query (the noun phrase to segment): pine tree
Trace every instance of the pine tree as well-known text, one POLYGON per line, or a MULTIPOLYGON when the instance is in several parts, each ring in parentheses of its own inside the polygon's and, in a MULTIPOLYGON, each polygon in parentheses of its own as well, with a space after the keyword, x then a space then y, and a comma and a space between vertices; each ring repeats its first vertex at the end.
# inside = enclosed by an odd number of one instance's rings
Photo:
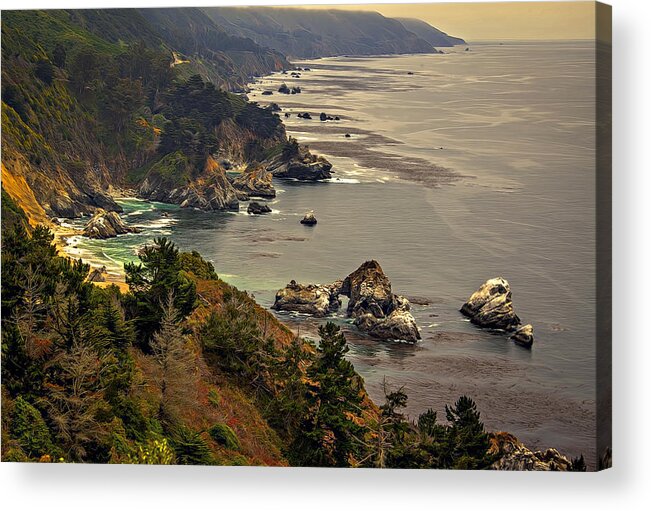
POLYGON ((345 337, 334 323, 330 322, 319 328, 320 341, 317 351, 317 358, 307 371, 308 381, 308 405, 309 411, 303 422, 301 430, 294 443, 294 454, 296 463, 303 466, 349 466, 361 452, 363 446, 360 441, 365 431, 360 423, 359 412, 362 399, 360 393, 361 383, 351 363, 344 358, 348 350, 345 337))
POLYGON ((472 399, 466 396, 461 396, 453 406, 445 406, 446 418, 451 423, 447 431, 447 456, 450 468, 465 469, 480 469, 487 468, 494 460, 487 453, 490 444, 478 411, 476 405, 472 399))
POLYGON ((160 420, 172 420, 178 417, 179 412, 183 407, 196 402, 197 375, 196 370, 196 357, 177 324, 178 314, 174 306, 174 297, 170 291, 165 304, 162 307, 163 313, 160 329, 155 333, 150 343, 153 356, 159 367, 159 374, 156 384, 160 393, 159 416, 160 420))

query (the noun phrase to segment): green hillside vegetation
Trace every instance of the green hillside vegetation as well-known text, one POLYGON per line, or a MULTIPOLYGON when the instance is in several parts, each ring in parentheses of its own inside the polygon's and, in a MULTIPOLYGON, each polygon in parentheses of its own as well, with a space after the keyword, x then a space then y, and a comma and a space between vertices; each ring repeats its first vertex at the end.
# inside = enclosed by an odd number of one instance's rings
POLYGON ((158 239, 140 254, 140 263, 125 267, 130 291, 122 293, 114 286, 99 288, 86 281, 89 265, 57 256, 50 231, 39 226, 29 233, 18 223, 4 230, 2 249, 2 461, 182 464, 469 468, 487 468, 492 461, 487 436, 473 402, 465 397, 448 409, 448 425, 437 423, 435 413, 427 412, 412 424, 399 412, 408 399, 401 390, 387 393, 386 403, 377 408, 366 395, 363 380, 345 358, 348 347, 344 336, 332 322, 322 326, 318 345, 296 337, 247 294, 219 280, 212 265, 195 253, 182 253, 166 239, 158 239))
MULTIPOLYGON (((154 165, 162 157, 180 150, 200 170, 208 153, 219 149, 214 131, 222 120, 230 119, 260 138, 273 136, 284 139, 284 132, 279 119, 270 112, 225 91, 195 74, 183 79, 173 63, 173 48, 167 40, 176 41, 168 32, 157 33, 157 26, 176 20, 173 9, 153 18, 155 26, 134 10, 78 11, 11 11, 4 13, 2 27, 2 90, 3 164, 9 172, 22 175, 49 216, 78 216, 83 213, 92 213, 96 207, 120 210, 105 191, 112 186, 133 181, 133 177, 146 175, 139 168, 154 165)), ((203 52, 194 54, 204 60, 224 61, 215 48, 221 43, 235 51, 266 53, 251 42, 228 36, 215 28, 205 28, 196 44, 203 52)), ((232 82, 241 83, 247 77, 224 73, 232 82)), ((198 9, 195 13, 211 23, 198 9)))

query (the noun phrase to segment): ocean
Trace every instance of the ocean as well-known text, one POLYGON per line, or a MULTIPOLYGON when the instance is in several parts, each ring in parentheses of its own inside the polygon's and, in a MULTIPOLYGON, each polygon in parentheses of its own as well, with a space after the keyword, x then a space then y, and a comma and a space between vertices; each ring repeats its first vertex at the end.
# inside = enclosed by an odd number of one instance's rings
MULTIPOLYGON (((251 292, 261 304, 271 307, 275 292, 292 280, 324 284, 346 276, 366 260, 377 259, 391 280, 394 292, 410 297, 423 340, 415 344, 383 342, 360 336, 344 317, 333 318, 348 331, 350 357, 375 401, 382 402, 384 385, 403 387, 409 397, 407 413, 413 418, 430 407, 444 417, 444 406, 465 394, 475 399, 487 429, 509 431, 533 449, 553 447, 573 457, 583 453, 589 466, 595 465, 595 363, 595 49, 593 41, 472 44, 469 51, 454 47, 442 55, 328 58, 293 64, 310 69, 297 78, 277 73, 254 82, 249 98, 262 104, 279 103, 288 134, 333 162, 334 178, 327 182, 308 183, 274 180, 279 195, 269 202, 273 214, 257 217, 242 212, 207 213, 133 199, 122 199, 126 222, 143 227, 144 232, 108 240, 69 239, 68 252, 119 274, 125 261, 135 259, 136 248, 159 234, 169 236, 184 250, 196 250, 211 261, 222 279, 251 292), (536 341, 531 351, 515 345, 505 337, 474 328, 457 310, 486 279, 501 275, 511 283, 515 310, 525 323, 534 324, 536 341), (285 95, 275 92, 281 83, 301 86, 302 94, 285 95), (319 224, 311 228, 298 224, 301 217, 313 209, 319 224), (321 111, 340 120, 319 122, 321 111), (313 120, 298 119, 298 112, 310 112, 313 120), (260 95, 263 90, 275 91, 271 96, 260 95)), ((314 336, 319 321, 299 315, 278 315, 303 335, 314 336)))

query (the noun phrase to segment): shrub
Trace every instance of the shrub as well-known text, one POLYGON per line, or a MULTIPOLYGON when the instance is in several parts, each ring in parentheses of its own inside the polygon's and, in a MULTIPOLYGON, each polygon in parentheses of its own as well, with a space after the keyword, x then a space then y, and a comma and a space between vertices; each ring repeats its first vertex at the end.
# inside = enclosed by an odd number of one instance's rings
POLYGON ((54 66, 47 60, 38 60, 36 64, 34 73, 37 78, 48 85, 52 83, 54 76, 54 66))
POLYGON ((196 250, 191 252, 183 252, 179 254, 179 260, 182 270, 193 274, 200 279, 208 280, 217 279, 218 277, 215 272, 214 267, 210 262, 205 260, 196 250))
POLYGON ((211 465, 214 461, 209 447, 204 439, 200 435, 200 434, 185 426, 180 426, 175 432, 174 436, 171 440, 171 444, 174 450, 178 464, 187 465, 211 465))
POLYGON ((14 407, 11 428, 11 434, 18 442, 24 452, 30 457, 39 457, 44 454, 50 453, 53 448, 50 432, 41 414, 36 408, 19 396, 14 403, 14 407))
POLYGON ((144 444, 139 444, 134 451, 127 456, 127 462, 134 464, 168 465, 175 464, 175 451, 170 447, 166 438, 158 439, 149 438, 144 444))
POLYGON ((215 423, 208 431, 213 440, 227 448, 233 450, 238 450, 241 446, 238 438, 234 431, 227 425, 222 423, 215 423))

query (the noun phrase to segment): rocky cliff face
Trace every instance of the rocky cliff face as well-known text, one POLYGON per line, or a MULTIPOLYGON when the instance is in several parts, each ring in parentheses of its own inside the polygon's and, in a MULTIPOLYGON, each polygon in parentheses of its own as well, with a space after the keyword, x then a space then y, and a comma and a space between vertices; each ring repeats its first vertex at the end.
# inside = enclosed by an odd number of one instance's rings
POLYGON ((183 155, 177 152, 164 159, 165 165, 157 165, 152 168, 138 189, 138 195, 143 198, 167 203, 178 204, 182 207, 191 207, 207 211, 240 209, 236 190, 227 178, 224 168, 211 157, 208 157, 202 170, 198 171, 192 165, 183 155))
POLYGON ((251 197, 272 198, 276 197, 276 191, 272 183, 272 174, 268 172, 261 166, 257 166, 246 170, 239 176, 233 180, 233 186, 237 191, 242 193, 247 197, 251 197))

